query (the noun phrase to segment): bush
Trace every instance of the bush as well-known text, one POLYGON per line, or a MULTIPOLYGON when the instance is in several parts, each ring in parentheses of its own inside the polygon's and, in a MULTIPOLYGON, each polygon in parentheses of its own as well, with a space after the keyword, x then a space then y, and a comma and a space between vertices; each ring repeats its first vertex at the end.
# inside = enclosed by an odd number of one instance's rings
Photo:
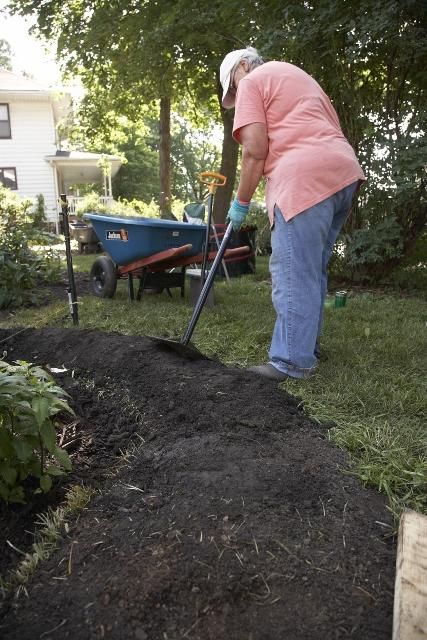
POLYGON ((387 265, 392 261, 398 261, 402 256, 403 250, 402 229, 394 218, 385 218, 381 222, 356 230, 348 234, 342 234, 335 245, 329 266, 330 275, 351 281, 370 283, 379 282, 385 265, 387 265))
POLYGON ((158 204, 153 201, 147 203, 141 200, 134 199, 132 200, 120 199, 119 201, 114 203, 112 207, 111 212, 116 215, 131 216, 139 216, 147 218, 159 218, 160 216, 158 204))
POLYGON ((427 232, 425 232, 418 237, 411 253, 406 256, 396 267, 391 273, 387 274, 380 280, 380 284, 385 284, 385 285, 416 292, 424 298, 427 298, 427 232))
POLYGON ((43 194, 38 194, 36 198, 37 202, 33 214, 33 218, 34 226, 41 229, 45 226, 47 222, 45 210, 45 200, 43 194))
MULTIPOLYGON (((152 199, 150 203, 136 199, 128 200, 124 198, 106 205, 102 203, 100 195, 93 191, 82 198, 76 209, 76 215, 80 218, 86 213, 92 212, 94 213, 114 215, 123 217, 134 216, 139 216, 147 218, 153 218, 160 219, 160 214, 159 205, 152 199)), ((171 219, 182 221, 185 204, 179 200, 174 200, 172 206, 171 219)))
POLYGON ((259 255, 269 255, 271 252, 271 232, 269 219, 265 205, 257 202, 252 202, 250 206, 249 213, 245 221, 244 225, 252 225, 257 228, 256 239, 256 253, 259 255))
POLYGON ((94 191, 92 191, 84 196, 78 203, 76 209, 76 213, 77 217, 82 217, 84 213, 91 212, 103 214, 108 212, 109 210, 105 204, 101 203, 100 195, 94 191))
POLYGON ((403 246, 400 227, 394 218, 386 218, 381 222, 371 227, 356 230, 348 237, 346 251, 346 259, 351 269, 356 269, 362 266, 368 266, 381 264, 388 260, 401 257, 403 246))
POLYGON ((36 228, 29 212, 33 205, 31 201, 23 199, 9 190, 0 185, 0 308, 6 308, 12 305, 18 306, 28 302, 33 303, 38 300, 37 286, 42 282, 52 282, 58 278, 61 267, 59 257, 56 252, 51 249, 41 254, 34 250, 34 245, 45 245, 51 243, 55 236, 36 228))
POLYGON ((73 413, 66 400, 67 395, 41 367, 20 361, 13 365, 0 361, 0 498, 7 502, 25 502, 25 480, 32 478, 38 479, 34 493, 48 492, 52 485, 52 477, 62 475, 71 469, 71 463, 68 454, 56 444, 56 428, 57 415, 63 411, 73 413))
POLYGON ((76 209, 76 215, 80 217, 89 212, 103 214, 107 213, 112 215, 123 216, 139 216, 153 218, 159 218, 159 206, 153 201, 148 204, 143 201, 135 199, 130 201, 125 199, 111 202, 111 204, 106 205, 101 202, 101 196, 93 191, 82 198, 76 209))

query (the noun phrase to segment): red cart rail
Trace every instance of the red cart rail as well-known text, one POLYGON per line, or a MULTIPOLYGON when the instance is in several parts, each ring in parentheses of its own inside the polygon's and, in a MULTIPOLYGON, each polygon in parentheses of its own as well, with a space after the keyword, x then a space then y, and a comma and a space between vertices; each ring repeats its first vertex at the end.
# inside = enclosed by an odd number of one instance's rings
MULTIPOLYGON (((133 276, 139 278, 139 285, 137 293, 137 300, 141 299, 144 289, 165 289, 171 295, 170 289, 178 286, 181 290, 181 297, 184 297, 185 287, 185 271, 187 266, 202 264, 205 256, 201 253, 195 256, 182 256, 191 249, 191 244, 163 251, 133 262, 128 265, 117 267, 117 277, 122 278, 128 277, 128 289, 130 301, 135 299, 133 283, 133 276)), ((250 250, 249 245, 225 250, 224 258, 230 258, 249 254, 250 250)), ((217 251, 210 251, 207 257, 208 262, 214 261, 217 251)))

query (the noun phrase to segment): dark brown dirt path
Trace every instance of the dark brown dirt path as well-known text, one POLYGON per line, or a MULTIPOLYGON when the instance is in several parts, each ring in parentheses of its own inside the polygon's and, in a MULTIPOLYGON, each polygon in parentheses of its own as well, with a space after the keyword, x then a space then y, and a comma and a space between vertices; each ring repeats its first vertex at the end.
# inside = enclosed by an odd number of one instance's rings
MULTIPOLYGON (((359 640, 390 639, 395 553, 393 541, 386 536, 392 525, 382 497, 348 474, 347 456, 326 439, 324 430, 306 417, 296 401, 275 385, 250 374, 206 360, 188 361, 161 350, 147 338, 78 330, 47 329, 27 331, 6 342, 8 359, 24 359, 69 369, 57 379, 72 395, 72 403, 80 419, 80 449, 75 458, 74 480, 94 484, 101 490, 30 584, 28 598, 4 602, 0 614, 1 640, 67 639, 206 640, 295 640, 355 638, 359 640), (132 440, 139 443, 124 465, 117 467, 121 452, 132 440)), ((13 332, 0 331, 0 341, 13 332)))

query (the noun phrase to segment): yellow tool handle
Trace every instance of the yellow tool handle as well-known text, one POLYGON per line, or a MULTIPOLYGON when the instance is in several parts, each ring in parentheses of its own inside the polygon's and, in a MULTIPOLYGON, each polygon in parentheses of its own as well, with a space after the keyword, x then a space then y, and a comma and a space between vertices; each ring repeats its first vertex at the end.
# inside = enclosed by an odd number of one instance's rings
POLYGON ((199 178, 201 183, 211 186, 212 184, 216 187, 226 185, 227 177, 221 174, 214 172, 207 171, 199 174, 199 178), (213 180, 209 180, 210 177, 213 180))

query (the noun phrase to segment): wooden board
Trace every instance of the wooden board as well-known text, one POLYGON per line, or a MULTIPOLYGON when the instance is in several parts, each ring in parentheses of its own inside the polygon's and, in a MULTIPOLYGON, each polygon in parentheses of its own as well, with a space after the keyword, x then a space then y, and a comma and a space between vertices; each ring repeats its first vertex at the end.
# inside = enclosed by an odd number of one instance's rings
POLYGON ((413 511, 407 511, 402 516, 400 520, 396 568, 393 626, 393 640, 427 640, 427 517, 413 511))

